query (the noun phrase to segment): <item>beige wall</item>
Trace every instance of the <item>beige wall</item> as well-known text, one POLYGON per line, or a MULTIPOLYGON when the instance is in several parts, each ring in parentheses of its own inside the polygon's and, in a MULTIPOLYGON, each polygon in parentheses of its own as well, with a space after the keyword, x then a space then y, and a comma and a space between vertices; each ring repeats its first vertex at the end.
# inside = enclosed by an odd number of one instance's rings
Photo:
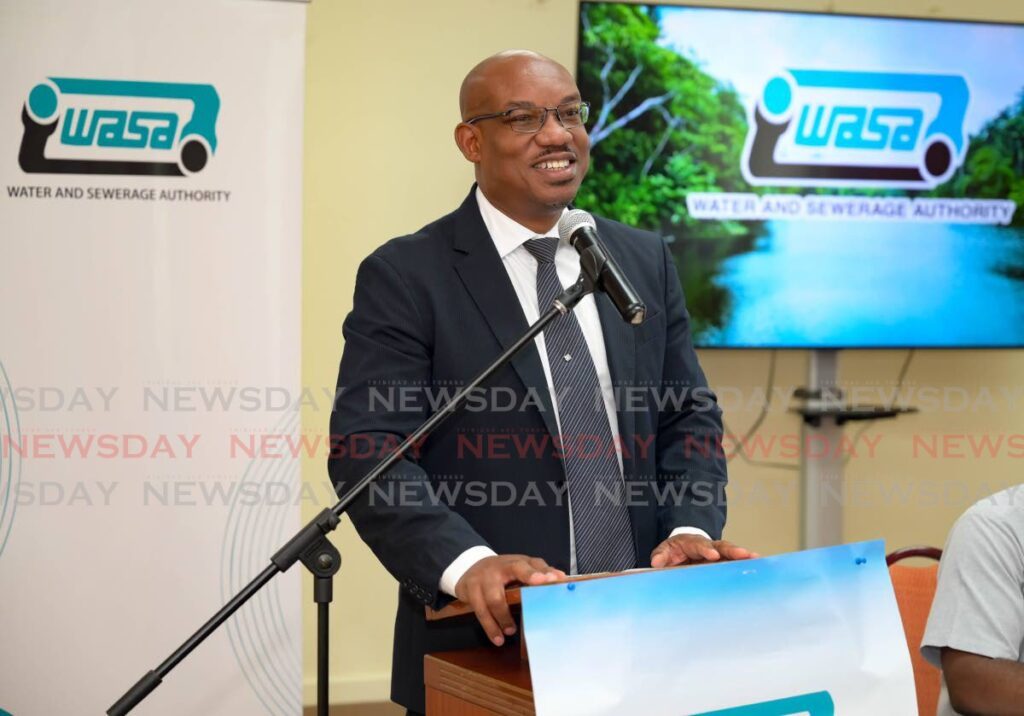
MULTIPOLYGON (((303 278, 303 380, 305 385, 333 387, 341 349, 340 326, 349 308, 358 261, 389 237, 405 234, 457 206, 473 177, 450 137, 457 118, 456 97, 461 76, 480 58, 507 47, 530 47, 574 67, 577 5, 573 0, 382 0, 314 0, 309 13, 305 161, 305 219, 303 278)), ((1014 407, 998 399, 992 409, 976 402, 971 409, 936 410, 875 425, 864 433, 873 441, 882 436, 873 456, 865 452, 850 462, 846 476, 860 490, 845 511, 847 541, 884 537, 890 547, 916 543, 941 544, 953 519, 979 492, 1022 481, 1021 460, 1004 457, 975 460, 913 456, 914 434, 1024 434, 1024 397, 1014 407), (909 491, 904 499, 885 498, 880 490, 892 484, 909 491)), ((333 629, 332 691, 335 701, 352 702, 387 698, 391 632, 396 586, 345 523, 335 538, 346 559, 336 593, 333 629)), ((753 467, 735 459, 729 468, 734 488, 727 537, 769 554, 799 548, 796 471, 753 467)), ((1024 365, 1018 352, 924 352, 917 355, 905 380, 907 388, 942 387, 1024 391, 1024 365)), ((810 0, 732 0, 722 5, 1024 21, 1024 5, 1016 0, 876 0, 817 2, 810 0)), ((713 385, 742 391, 745 400, 728 400, 727 422, 736 432, 744 432, 757 416, 758 405, 747 405, 753 390, 763 386, 768 366, 768 352, 708 351, 700 356, 713 385)), ((839 372, 850 384, 892 386, 905 354, 896 351, 842 353, 839 372)), ((794 387, 804 382, 806 352, 779 352, 776 385, 794 387)), ((766 439, 799 432, 799 421, 776 404, 761 430, 766 439)), ((315 611, 305 609, 307 701, 312 701, 315 611)), ((325 432, 328 416, 323 410, 305 410, 304 430, 325 432)), ((322 459, 305 461, 304 478, 321 486, 327 478, 322 459)), ((949 400, 962 401, 962 394, 954 391, 949 400)))

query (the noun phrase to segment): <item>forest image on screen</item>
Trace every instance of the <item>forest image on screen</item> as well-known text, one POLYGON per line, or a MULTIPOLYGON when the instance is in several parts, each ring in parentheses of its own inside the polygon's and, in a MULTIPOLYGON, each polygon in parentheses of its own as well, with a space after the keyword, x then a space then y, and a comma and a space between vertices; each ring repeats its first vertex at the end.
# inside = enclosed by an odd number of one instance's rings
POLYGON ((577 78, 583 97, 591 102, 592 167, 576 202, 582 208, 658 233, 667 240, 685 291, 695 343, 705 347, 790 348, 1024 347, 1024 185, 1024 26, 674 6, 582 3, 577 78))

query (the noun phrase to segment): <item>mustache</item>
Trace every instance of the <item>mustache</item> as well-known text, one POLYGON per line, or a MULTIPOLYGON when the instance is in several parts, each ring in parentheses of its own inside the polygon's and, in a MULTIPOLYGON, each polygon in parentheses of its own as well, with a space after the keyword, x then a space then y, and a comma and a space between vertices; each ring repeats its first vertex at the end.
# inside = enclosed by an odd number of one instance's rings
POLYGON ((578 153, 570 147, 566 145, 566 146, 550 148, 534 158, 533 162, 541 161, 547 157, 553 155, 562 155, 567 154, 571 155, 573 159, 578 159, 578 153))

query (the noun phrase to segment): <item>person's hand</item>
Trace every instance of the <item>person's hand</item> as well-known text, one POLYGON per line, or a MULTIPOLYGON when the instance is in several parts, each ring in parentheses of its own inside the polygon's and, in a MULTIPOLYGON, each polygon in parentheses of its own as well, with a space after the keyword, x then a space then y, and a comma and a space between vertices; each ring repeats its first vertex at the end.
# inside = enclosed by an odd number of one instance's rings
POLYGON ((566 578, 565 573, 548 565, 543 559, 520 555, 498 555, 481 559, 466 571, 455 587, 456 597, 472 607, 480 624, 491 641, 497 646, 504 644, 504 636, 512 636, 517 631, 504 595, 506 585, 517 582, 527 585, 539 585, 566 578))
POLYGON ((680 534, 668 538, 655 548, 651 555, 651 567, 667 567, 686 564, 713 562, 721 560, 739 560, 757 558, 759 554, 737 546, 725 540, 710 540, 703 536, 695 534, 680 534))

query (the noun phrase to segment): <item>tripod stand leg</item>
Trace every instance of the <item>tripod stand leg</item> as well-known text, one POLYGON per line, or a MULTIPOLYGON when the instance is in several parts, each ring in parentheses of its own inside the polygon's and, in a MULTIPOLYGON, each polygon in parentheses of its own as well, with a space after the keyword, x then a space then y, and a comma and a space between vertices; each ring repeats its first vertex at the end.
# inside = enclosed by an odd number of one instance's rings
POLYGON ((317 716, 328 716, 329 708, 329 610, 333 597, 333 577, 340 567, 341 561, 340 554, 327 539, 323 538, 310 553, 304 554, 302 560, 304 564, 314 574, 314 600, 318 607, 317 629, 317 716))
MULTIPOLYGON (((328 716, 329 702, 329 602, 318 602, 318 609, 317 691, 318 716, 328 716)), ((326 580, 330 585, 330 580, 326 580)))

